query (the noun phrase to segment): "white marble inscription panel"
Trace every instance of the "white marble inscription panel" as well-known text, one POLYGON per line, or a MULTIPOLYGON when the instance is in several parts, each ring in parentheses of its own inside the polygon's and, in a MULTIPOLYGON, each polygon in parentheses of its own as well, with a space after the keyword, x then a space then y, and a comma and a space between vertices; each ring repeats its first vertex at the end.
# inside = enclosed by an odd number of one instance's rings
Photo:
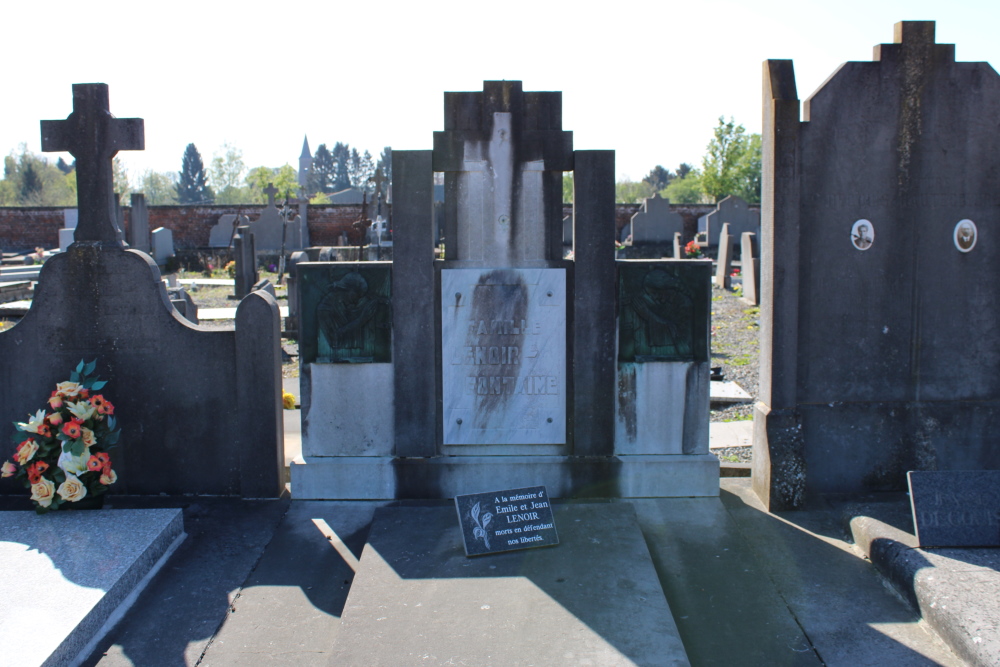
POLYGON ((564 269, 446 269, 442 271, 442 357, 443 439, 445 445, 536 444, 565 444, 566 398, 566 278, 564 269))

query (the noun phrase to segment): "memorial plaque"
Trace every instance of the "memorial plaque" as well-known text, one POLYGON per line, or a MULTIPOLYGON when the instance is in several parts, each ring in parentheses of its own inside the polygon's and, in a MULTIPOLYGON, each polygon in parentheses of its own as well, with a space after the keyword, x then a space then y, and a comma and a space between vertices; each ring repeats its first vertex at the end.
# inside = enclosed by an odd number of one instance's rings
POLYGON ((544 486, 456 496, 455 501, 467 556, 475 556, 512 550, 555 545, 559 543, 549 498, 544 486))
POLYGON ((911 471, 907 473, 916 536, 920 547, 1000 547, 1000 471, 911 471))
POLYGON ((391 361, 391 264, 387 262, 367 262, 363 264, 351 263, 299 263, 298 268, 301 314, 300 351, 302 363, 387 363, 391 361))
POLYGON ((443 440, 445 445, 532 444, 561 444, 565 443, 566 387, 566 326, 565 269, 447 269, 442 271, 442 352, 443 440))
POLYGON ((631 261, 618 263, 619 291, 619 362, 688 361, 702 362, 709 360, 710 307, 711 300, 710 266, 707 262, 684 261, 650 262, 631 261))

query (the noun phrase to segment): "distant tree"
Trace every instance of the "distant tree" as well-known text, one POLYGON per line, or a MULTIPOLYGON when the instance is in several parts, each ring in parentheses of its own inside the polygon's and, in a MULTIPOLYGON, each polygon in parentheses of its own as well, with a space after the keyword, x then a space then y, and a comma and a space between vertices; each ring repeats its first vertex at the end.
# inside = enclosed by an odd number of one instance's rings
POLYGON ((562 199, 563 203, 572 203, 574 199, 574 176, 573 172, 563 172, 562 191, 562 199))
POLYGON ((65 174, 68 174, 75 169, 75 159, 72 165, 65 162, 65 160, 61 157, 59 157, 55 166, 61 171, 65 174))
POLYGON ((357 149, 352 149, 349 173, 350 181, 351 186, 370 193, 373 191, 373 184, 368 181, 374 175, 375 169, 375 164, 369 151, 366 150, 363 154, 359 155, 357 149))
POLYGON ((113 187, 113 191, 118 194, 123 205, 127 203, 127 198, 131 190, 131 181, 124 163, 117 154, 112 161, 113 187))
POLYGON ((250 192, 250 203, 262 204, 267 203, 268 198, 264 191, 268 184, 272 184, 278 191, 275 196, 278 203, 283 199, 289 199, 296 196, 299 189, 297 171, 287 163, 281 167, 276 169, 261 166, 251 170, 245 179, 250 192))
POLYGON ((208 176, 209 185, 215 194, 215 203, 232 205, 249 202, 250 194, 249 189, 244 186, 244 179, 247 170, 243 158, 242 150, 226 142, 214 154, 208 176))
POLYGON ((349 174, 351 161, 351 150, 348 144, 337 142, 332 151, 332 157, 335 164, 335 174, 333 186, 333 191, 338 192, 350 187, 351 183, 349 174))
POLYGON ((147 205, 177 205, 176 172, 157 172, 148 168, 139 179, 138 190, 144 194, 147 205))
POLYGON ((686 204, 709 203, 706 196, 702 190, 700 173, 696 170, 688 170, 684 177, 674 177, 668 186, 661 192, 661 196, 676 204, 686 204))
POLYGON ((702 190, 714 203, 729 195, 735 194, 751 202, 760 202, 760 135, 748 135, 743 125, 735 122, 731 117, 728 122, 721 116, 704 158, 701 181, 702 190))
POLYGON ((207 182, 207 176, 201 156, 194 144, 190 143, 186 148, 182 161, 182 167, 176 187, 178 204, 211 204, 214 200, 214 195, 207 182))
POLYGON ((673 176, 673 178, 683 179, 692 171, 693 167, 686 163, 681 163, 678 167, 673 176))
POLYGON ((21 144, 17 152, 13 151, 4 158, 4 177, 0 184, 0 205, 9 206, 76 206, 76 172, 64 173, 55 165, 48 162, 47 158, 28 152, 26 144, 21 144))
POLYGON ((658 192, 666 188, 673 176, 670 171, 658 164, 643 178, 643 182, 649 185, 654 192, 658 192))
POLYGON ((646 181, 635 182, 625 178, 617 181, 615 190, 616 194, 616 202, 621 203, 640 203, 645 198, 653 196, 655 191, 646 181))
POLYGON ((391 185, 392 179, 392 151, 391 147, 387 146, 383 148, 376 165, 376 173, 381 173, 386 188, 391 185))
POLYGON ((336 176, 336 165, 332 155, 325 143, 319 145, 313 157, 312 167, 309 173, 309 179, 307 187, 308 192, 315 194, 320 193, 329 193, 334 191, 333 189, 336 176))

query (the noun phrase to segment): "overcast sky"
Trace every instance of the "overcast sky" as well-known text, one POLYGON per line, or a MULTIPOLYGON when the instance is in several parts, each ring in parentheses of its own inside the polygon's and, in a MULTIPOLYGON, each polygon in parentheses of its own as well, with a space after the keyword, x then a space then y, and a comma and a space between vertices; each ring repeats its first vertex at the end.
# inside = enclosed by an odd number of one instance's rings
POLYGON ((482 80, 521 80, 525 90, 563 90, 563 128, 574 132, 575 149, 616 149, 617 176, 638 180, 657 164, 673 169, 683 161, 698 166, 719 116, 733 117, 753 133, 761 130, 761 63, 768 58, 793 59, 800 98, 805 99, 845 60, 871 61, 873 45, 892 42, 894 23, 901 20, 935 20, 938 43, 954 43, 960 61, 986 61, 1000 68, 1000 40, 996 40, 1000 2, 980 0, 822 0, 554 2, 509 0, 495 4, 470 0, 329 2, 291 1, 273 4, 265 12, 255 5, 182 0, 156 3, 51 1, 8 3, 3 12, 6 64, 4 108, 0 115, 0 152, 7 153, 23 142, 34 152, 40 152, 39 120, 65 118, 71 111, 71 83, 104 82, 110 85, 111 109, 116 116, 145 118, 146 151, 120 153, 134 175, 144 170, 179 171, 185 145, 195 143, 207 164, 225 141, 242 149, 247 167, 296 165, 305 134, 312 148, 341 141, 377 156, 384 145, 399 149, 431 149, 433 131, 442 129, 443 92, 482 90, 482 80))

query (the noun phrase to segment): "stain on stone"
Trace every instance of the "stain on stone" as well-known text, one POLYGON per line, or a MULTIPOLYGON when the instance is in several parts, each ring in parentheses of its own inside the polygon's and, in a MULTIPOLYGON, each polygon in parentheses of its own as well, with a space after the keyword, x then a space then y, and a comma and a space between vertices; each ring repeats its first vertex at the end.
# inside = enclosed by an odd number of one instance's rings
POLYGON ((636 371, 634 363, 623 363, 619 365, 618 380, 618 391, 617 395, 619 420, 624 422, 627 439, 633 443, 637 437, 636 393, 636 371))

